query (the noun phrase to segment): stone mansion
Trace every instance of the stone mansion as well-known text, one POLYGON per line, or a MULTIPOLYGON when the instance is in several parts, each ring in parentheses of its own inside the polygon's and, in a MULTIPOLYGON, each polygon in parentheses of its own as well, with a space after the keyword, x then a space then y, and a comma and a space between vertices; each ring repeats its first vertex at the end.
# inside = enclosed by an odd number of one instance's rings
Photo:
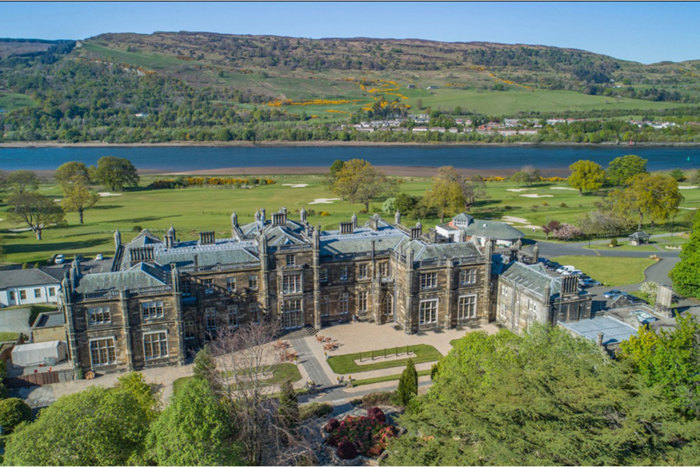
POLYGON ((590 299, 557 277, 544 278, 542 270, 513 261, 521 242, 503 256, 494 254, 495 239, 478 239, 463 234, 459 242, 424 233, 421 225, 405 228, 397 211, 392 224, 374 214, 364 226, 359 226, 355 215, 337 230, 324 231, 309 224, 303 207, 297 219, 289 219, 285 207, 268 219, 264 209, 256 213, 256 221, 240 226, 235 212, 231 217, 231 237, 217 239, 214 232, 201 232, 197 241, 179 241, 172 226, 161 240, 145 229, 129 243, 122 243, 119 231, 114 232, 115 256, 103 269, 90 269, 75 261, 63 281, 59 302, 65 316, 68 350, 75 369, 109 371, 181 364, 224 329, 233 329, 247 322, 275 318, 283 330, 311 326, 318 329, 334 323, 356 320, 395 324, 408 333, 498 321, 518 333, 532 321, 556 323, 557 319, 578 319, 590 316, 590 299), (507 285, 509 306, 499 306, 499 274, 507 274, 509 263, 519 263, 518 272, 503 282, 507 285), (530 283, 536 284, 539 295, 529 290, 530 283), (518 318, 506 316, 511 309, 518 312, 518 318), (519 296, 527 297, 527 304, 517 302, 519 296))

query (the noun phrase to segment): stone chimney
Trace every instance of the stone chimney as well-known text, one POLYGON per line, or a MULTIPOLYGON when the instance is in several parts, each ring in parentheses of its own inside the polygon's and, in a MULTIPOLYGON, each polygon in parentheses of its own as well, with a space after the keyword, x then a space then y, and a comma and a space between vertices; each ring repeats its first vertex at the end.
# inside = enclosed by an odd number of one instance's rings
POLYGON ((411 239, 417 239, 421 237, 422 235, 422 224, 418 221, 415 226, 411 228, 411 239))
POLYGON ((399 211, 400 210, 396 210, 394 218, 394 222, 396 225, 400 225, 401 223, 401 215, 399 211))
POLYGON ((130 261, 131 265, 141 262, 154 262, 154 251, 153 247, 137 247, 129 249, 130 255, 130 261))
POLYGON ((260 212, 261 212, 261 216, 260 219, 264 225, 265 221, 266 223, 266 209, 264 208, 262 208, 260 212))
POLYGON ((116 229, 114 233, 114 240, 115 248, 115 252, 118 251, 120 246, 121 246, 121 235, 119 229, 116 229))
POLYGON ((275 226, 286 225, 286 218, 285 220, 286 215, 281 212, 277 212, 279 213, 273 213, 272 216, 272 225, 275 226))
POLYGON ((539 246, 536 244, 533 248, 533 257, 534 263, 537 263, 539 259, 539 246))
POLYGON ((300 220, 302 223, 306 223, 307 221, 307 213, 303 206, 300 211, 300 220))
POLYGON ((199 243, 201 245, 208 245, 215 244, 215 232, 213 231, 208 231, 204 232, 200 232, 199 235, 200 236, 199 243))
POLYGON ((236 212, 234 211, 231 215, 231 224, 233 229, 236 229, 234 228, 239 227, 238 221, 238 217, 236 212))
POLYGON ((353 222, 341 222, 340 225, 340 234, 352 234, 354 230, 354 226, 353 222))
POLYGON ((358 220, 357 217, 355 213, 353 213, 353 214, 351 217, 351 221, 353 228, 357 228, 358 224, 358 220))

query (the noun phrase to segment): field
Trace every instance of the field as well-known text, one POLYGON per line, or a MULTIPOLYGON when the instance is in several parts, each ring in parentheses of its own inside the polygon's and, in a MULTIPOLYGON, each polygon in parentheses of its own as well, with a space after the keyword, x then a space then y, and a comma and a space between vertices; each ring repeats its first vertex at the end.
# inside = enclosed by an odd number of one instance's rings
POLYGON ((0 111, 7 112, 17 109, 25 107, 34 107, 36 104, 32 98, 24 94, 12 93, 0 91, 0 111))
MULTIPOLYGON (((177 229, 179 239, 198 239, 198 231, 215 230, 217 237, 230 237, 230 217, 232 210, 238 213, 240 224, 253 221, 256 210, 264 207, 269 216, 283 206, 287 207, 291 218, 298 218, 298 213, 302 206, 308 211, 308 221, 325 229, 337 228, 339 222, 347 220, 356 212, 360 224, 364 223, 373 212, 381 212, 382 200, 376 200, 370 204, 370 213, 362 213, 364 206, 336 199, 325 204, 311 204, 322 198, 338 198, 326 186, 325 177, 320 175, 279 175, 270 177, 277 183, 250 189, 215 187, 192 187, 183 189, 137 190, 101 198, 95 207, 85 212, 85 224, 79 225, 77 213, 67 213, 66 225, 44 229, 42 241, 37 241, 31 231, 13 231, 27 226, 8 220, 7 205, 0 204, 0 237, 5 253, 4 262, 23 263, 45 261, 54 253, 92 255, 98 253, 113 254, 113 231, 118 228, 122 233, 123 240, 128 241, 144 227, 161 237, 171 224, 177 229), (293 189, 290 184, 307 185, 293 189)), ((553 219, 562 222, 574 222, 591 209, 600 198, 593 196, 580 196, 562 183, 525 188, 506 182, 487 182, 488 198, 477 203, 471 214, 482 218, 505 219, 532 239, 545 239, 539 227, 553 219), (547 196, 538 198, 523 195, 547 196)), ((422 177, 402 177, 399 191, 421 196, 430 185, 430 179, 422 177)), ((683 207, 700 207, 700 189, 683 190, 684 198, 683 207)), ((56 184, 45 184, 39 190, 44 194, 60 200, 61 192, 56 184)), ((668 225, 657 225, 653 229, 645 225, 645 231, 656 233, 671 230, 668 225)), ((683 210, 676 217, 675 230, 680 230, 679 221, 685 216, 691 216, 695 211, 683 210)), ((439 218, 419 219, 426 229, 439 223, 439 218)), ((419 220, 404 216, 401 221, 407 226, 419 220)), ((142 177, 142 186, 148 185, 156 176, 142 177)), ((382 214, 388 219, 393 219, 393 214, 382 214)))
POLYGON ((620 286, 636 284, 644 281, 644 270, 656 262, 652 259, 642 258, 614 257, 582 256, 562 256, 550 258, 563 265, 571 264, 575 266, 584 273, 606 286, 620 286))
MULTIPOLYGON (((268 385, 273 384, 280 384, 288 380, 293 383, 301 379, 301 374, 295 364, 289 363, 281 363, 279 364, 272 365, 268 368, 272 371, 272 377, 264 381, 268 385)), ((176 379, 173 383, 173 389, 176 394, 179 391, 185 383, 193 378, 193 375, 176 379)))

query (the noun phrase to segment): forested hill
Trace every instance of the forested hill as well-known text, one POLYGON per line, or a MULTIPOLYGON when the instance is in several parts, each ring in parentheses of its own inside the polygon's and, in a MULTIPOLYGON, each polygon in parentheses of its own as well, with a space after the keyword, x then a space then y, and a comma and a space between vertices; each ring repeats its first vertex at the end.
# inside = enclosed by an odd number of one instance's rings
POLYGON ((646 65, 579 50, 541 46, 482 43, 449 43, 412 39, 310 39, 269 36, 247 36, 192 32, 160 32, 149 35, 131 34, 106 34, 80 41, 46 41, 26 39, 0 39, 0 122, 4 130, 0 140, 38 140, 131 142, 200 139, 240 139, 251 126, 265 123, 267 131, 287 130, 287 136, 273 136, 253 127, 254 139, 293 139, 290 130, 317 132, 310 139, 333 139, 332 133, 343 123, 375 118, 439 112, 468 117, 475 121, 514 116, 601 117, 694 117, 700 112, 700 61, 646 65), (206 128, 204 136, 192 137, 206 128))

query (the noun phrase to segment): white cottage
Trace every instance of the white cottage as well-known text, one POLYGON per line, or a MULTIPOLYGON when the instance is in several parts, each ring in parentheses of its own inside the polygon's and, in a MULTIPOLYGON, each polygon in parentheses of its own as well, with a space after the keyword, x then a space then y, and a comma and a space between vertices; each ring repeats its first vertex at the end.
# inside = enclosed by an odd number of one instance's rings
POLYGON ((39 269, 33 268, 31 269, 18 269, 4 270, 0 271, 0 307, 20 305, 27 305, 47 303, 57 303, 60 286, 60 281, 56 278, 39 269))

